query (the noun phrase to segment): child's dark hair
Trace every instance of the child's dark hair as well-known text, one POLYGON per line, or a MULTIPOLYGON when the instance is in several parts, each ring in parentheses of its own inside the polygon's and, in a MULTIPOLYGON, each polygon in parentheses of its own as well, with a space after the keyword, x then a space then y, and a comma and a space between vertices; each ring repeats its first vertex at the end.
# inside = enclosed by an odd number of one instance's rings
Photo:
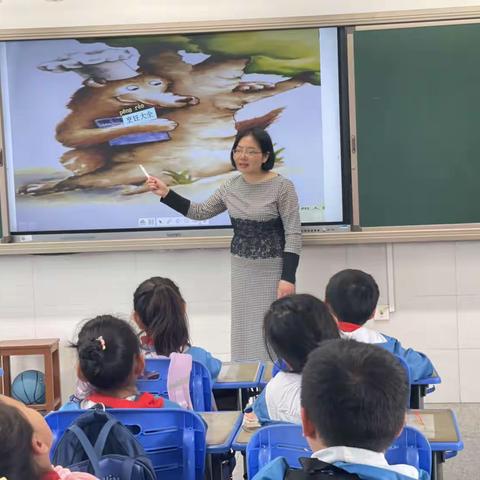
POLYGON ((307 360, 308 354, 320 344, 323 340, 339 338, 339 333, 337 325, 324 302, 309 294, 297 294, 279 299, 274 301, 264 317, 263 332, 265 344, 270 358, 275 361, 275 356, 287 363, 291 371, 297 373, 301 372, 307 360))
POLYGON ((5 404, 0 399, 0 477, 5 477, 9 480, 34 480, 40 477, 37 466, 34 461, 32 447, 33 428, 28 421, 19 410, 12 406, 5 404))
POLYGON ((128 381, 134 365, 135 359, 140 353, 139 340, 132 327, 125 321, 110 315, 100 315, 84 324, 79 333, 77 343, 72 345, 78 351, 79 366, 86 380, 95 388, 101 390, 109 390, 125 386, 128 381))
POLYGON ((391 353, 375 345, 361 343, 351 340, 332 340, 324 343, 310 354, 302 374, 301 402, 309 418, 326 447, 335 446, 347 446, 382 452, 386 450, 403 428, 409 392, 405 369, 391 353))
POLYGON ((171 279, 160 277, 152 277, 139 285, 134 293, 134 310, 145 327, 147 335, 151 337, 157 354, 167 356, 174 352, 182 352, 185 346, 190 346, 186 305, 178 287, 171 279))
POLYGON ((370 319, 376 308, 379 296, 379 289, 377 284, 372 276, 360 270, 351 269, 347 269, 339 272, 331 277, 326 288, 325 299, 332 311, 339 321, 363 325, 369 319, 370 319))

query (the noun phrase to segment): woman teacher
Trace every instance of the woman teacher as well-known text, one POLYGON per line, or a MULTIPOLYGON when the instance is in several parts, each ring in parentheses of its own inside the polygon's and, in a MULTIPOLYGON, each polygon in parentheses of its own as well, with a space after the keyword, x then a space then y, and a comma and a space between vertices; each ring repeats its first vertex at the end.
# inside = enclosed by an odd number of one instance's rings
POLYGON ((147 183, 151 191, 160 197, 163 203, 189 218, 199 220, 211 218, 228 209, 234 233, 231 245, 231 277, 232 299, 231 334, 231 360, 266 360, 267 356, 264 345, 262 332, 263 316, 275 299, 295 293, 295 276, 301 249, 301 229, 298 199, 293 183, 284 177, 272 171, 275 161, 272 141, 268 133, 261 129, 255 128, 238 133, 231 152, 231 163, 241 174, 226 181, 212 196, 202 203, 193 203, 176 193, 158 178, 149 177, 147 183))

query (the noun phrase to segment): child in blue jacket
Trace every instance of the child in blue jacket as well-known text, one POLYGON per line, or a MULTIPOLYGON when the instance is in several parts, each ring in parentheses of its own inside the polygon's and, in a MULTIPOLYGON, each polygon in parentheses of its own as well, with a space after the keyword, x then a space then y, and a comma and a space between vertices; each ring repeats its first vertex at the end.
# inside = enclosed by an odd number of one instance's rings
MULTIPOLYGON (((310 354, 302 373, 301 411, 304 436, 314 453, 308 461, 308 471, 325 470, 325 478, 329 478, 328 471, 335 467, 364 480, 428 480, 429 475, 413 466, 404 464, 388 465, 384 453, 403 429, 409 388, 404 369, 391 354, 376 346, 345 339, 325 341, 310 354)), ((286 477, 289 467, 284 457, 277 457, 254 476, 253 480, 282 480, 286 477)))
POLYGON ((433 373, 433 366, 431 362, 424 354, 411 349, 405 349, 397 339, 378 332, 365 326, 366 322, 374 317, 379 295, 379 288, 372 276, 360 270, 348 269, 339 272, 332 276, 327 285, 325 295, 325 300, 338 322, 339 328, 344 338, 348 338, 362 342, 375 344, 404 359, 409 367, 411 380, 413 382, 420 379, 431 377, 433 373))
POLYGON ((190 342, 186 309, 186 303, 182 296, 178 286, 170 278, 158 277, 152 277, 142 282, 134 292, 133 305, 134 311, 133 318, 140 329, 146 333, 141 338, 141 343, 146 357, 170 356, 171 353, 184 353, 192 356, 192 359, 201 363, 208 369, 214 382, 219 374, 222 364, 220 360, 213 357, 211 353, 200 347, 192 346, 190 342))

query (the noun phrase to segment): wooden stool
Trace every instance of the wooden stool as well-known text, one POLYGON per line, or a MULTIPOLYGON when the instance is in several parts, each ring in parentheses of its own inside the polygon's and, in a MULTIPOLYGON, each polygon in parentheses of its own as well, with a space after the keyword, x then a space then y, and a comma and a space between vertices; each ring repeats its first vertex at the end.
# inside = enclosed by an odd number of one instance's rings
POLYGON ((59 359, 59 339, 50 339, 15 340, 5 341, 0 341, 0 359, 3 370, 3 378, 0 379, 0 392, 11 397, 11 372, 10 357, 24 355, 44 355, 46 404, 33 404, 29 406, 37 410, 44 410, 49 411, 56 410, 61 404, 60 376, 59 359))

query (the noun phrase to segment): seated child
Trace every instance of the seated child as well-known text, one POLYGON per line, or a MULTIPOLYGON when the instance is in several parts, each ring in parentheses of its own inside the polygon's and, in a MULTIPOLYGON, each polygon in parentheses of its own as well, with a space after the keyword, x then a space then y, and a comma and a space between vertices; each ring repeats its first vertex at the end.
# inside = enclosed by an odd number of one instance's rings
POLYGON ((9 397, 0 395, 0 477, 10 480, 98 480, 89 473, 73 472, 61 467, 53 467, 50 463, 50 451, 53 440, 52 433, 44 419, 40 413, 9 397))
POLYGON ((134 294, 134 319, 138 326, 146 335, 141 338, 142 347, 146 352, 146 356, 163 356, 168 357, 172 353, 185 353, 191 355, 193 360, 200 362, 209 370, 213 381, 215 381, 220 371, 222 363, 201 347, 192 346, 189 338, 188 321, 186 311, 186 304, 177 285, 171 279, 160 277, 152 277, 139 285, 134 294))
MULTIPOLYGON (((338 339, 325 342, 311 353, 303 370, 301 399, 302 407, 302 422, 304 435, 313 452, 312 458, 308 460, 308 470, 323 471, 322 477, 329 478, 329 473, 334 466, 362 480, 428 480, 427 472, 417 470, 414 466, 401 464, 388 465, 384 453, 403 429, 409 388, 405 371, 398 361, 388 352, 376 346, 345 339, 338 339)), ((286 478, 288 466, 284 458, 278 457, 259 471, 253 480, 274 480, 286 478)), ((320 478, 319 474, 311 477, 320 478)))
POLYGON ((361 342, 376 344, 389 351, 403 358, 409 367, 410 371, 411 381, 432 376, 433 372, 433 365, 425 355, 412 349, 404 349, 399 341, 393 338, 366 327, 364 325, 368 320, 373 319, 379 296, 378 286, 372 276, 360 270, 346 269, 337 273, 330 279, 326 288, 325 301, 336 318, 343 337, 353 339, 361 342))
POLYGON ((144 370, 144 359, 142 355, 138 338, 131 326, 126 322, 110 315, 100 315, 84 324, 79 333, 77 343, 72 345, 78 352, 78 363, 77 372, 79 379, 90 386, 84 399, 70 401, 63 406, 61 410, 84 409, 91 408, 98 404, 111 408, 180 408, 177 404, 161 397, 155 397, 149 393, 139 393, 136 387, 136 381, 142 374, 144 370))
POLYGON ((339 333, 336 323, 325 304, 314 296, 307 294, 298 294, 275 300, 265 315, 263 328, 266 347, 272 361, 275 357, 286 367, 285 371, 278 372, 268 383, 253 405, 253 410, 259 421, 263 423, 270 421, 285 421, 301 424, 300 405, 301 374, 309 353, 317 347, 323 340, 339 338, 339 333))

